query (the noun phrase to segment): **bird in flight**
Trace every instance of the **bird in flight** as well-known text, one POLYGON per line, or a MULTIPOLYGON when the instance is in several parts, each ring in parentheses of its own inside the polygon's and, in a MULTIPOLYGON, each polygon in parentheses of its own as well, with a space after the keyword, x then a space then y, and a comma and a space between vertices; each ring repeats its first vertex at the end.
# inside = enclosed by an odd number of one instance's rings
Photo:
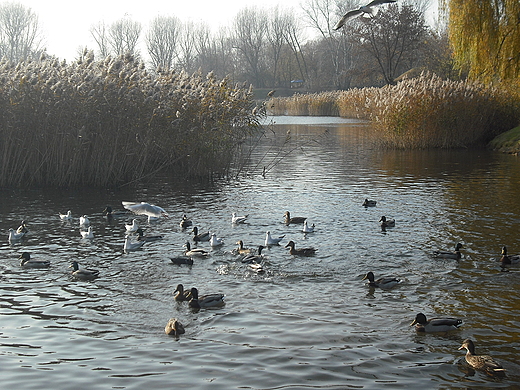
POLYGON ((366 5, 362 6, 358 9, 349 11, 337 22, 333 29, 337 30, 341 28, 349 18, 359 15, 363 13, 373 15, 374 11, 373 7, 383 4, 388 3, 395 3, 397 0, 374 0, 366 5))

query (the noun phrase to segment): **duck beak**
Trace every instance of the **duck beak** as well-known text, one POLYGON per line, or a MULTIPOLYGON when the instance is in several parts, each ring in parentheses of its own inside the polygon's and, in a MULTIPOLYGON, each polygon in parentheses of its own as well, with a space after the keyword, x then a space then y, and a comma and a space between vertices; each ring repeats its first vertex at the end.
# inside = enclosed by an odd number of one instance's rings
POLYGON ((367 279, 367 275, 365 275, 362 279, 362 280, 366 280, 367 279))
POLYGON ((465 348, 463 344, 462 346, 459 347, 458 350, 464 349, 465 348))
POLYGON ((417 324, 417 322, 415 318, 412 323, 409 325, 412 326, 414 325, 417 324))

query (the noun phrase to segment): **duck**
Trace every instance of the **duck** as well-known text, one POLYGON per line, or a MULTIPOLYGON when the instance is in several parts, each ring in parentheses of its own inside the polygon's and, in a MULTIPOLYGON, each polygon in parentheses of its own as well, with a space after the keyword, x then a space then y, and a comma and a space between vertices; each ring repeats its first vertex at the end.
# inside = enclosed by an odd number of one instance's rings
POLYGON ((193 265, 194 262, 192 258, 187 256, 177 256, 179 257, 170 258, 170 259, 173 264, 180 265, 193 265))
POLYGON ((46 260, 35 260, 31 259, 30 254, 29 252, 24 252, 20 255, 19 259, 21 259, 20 264, 20 266, 27 268, 46 268, 50 266, 50 261, 46 260))
POLYGON ((515 265, 519 265, 520 263, 520 255, 508 255, 507 252, 507 247, 503 245, 502 250, 502 255, 500 259, 501 267, 505 267, 515 265))
POLYGON ((71 210, 68 210, 66 214, 59 213, 59 215, 60 219, 64 221, 67 220, 71 220, 72 218, 71 210))
POLYGON ((248 268, 252 271, 257 273, 261 273, 265 272, 265 271, 262 264, 254 262, 248 264, 248 268))
POLYGON ((165 332, 167 335, 171 335, 177 337, 180 335, 185 333, 185 331, 184 327, 181 323, 180 321, 175 318, 171 318, 168 322, 165 327, 165 332))
POLYGON ((114 211, 112 207, 107 205, 103 211, 103 215, 108 218, 124 217, 125 216, 129 213, 121 211, 114 211))
POLYGON ((137 241, 151 242, 159 240, 160 240, 164 237, 161 235, 156 235, 152 236, 148 235, 149 236, 144 235, 144 231, 140 228, 139 228, 136 230, 137 236, 138 234, 137 241))
POLYGON ((245 248, 242 240, 240 240, 235 243, 238 245, 238 248, 233 249, 233 253, 236 254, 249 254, 253 253, 253 249, 249 248, 245 248))
POLYGON ((302 256, 311 256, 315 254, 317 250, 316 249, 311 247, 305 248, 301 248, 297 249, 295 248, 295 244, 293 241, 289 241, 285 247, 286 248, 290 248, 289 252, 291 255, 302 256))
POLYGON ((123 201, 122 204, 124 208, 138 215, 145 215, 149 217, 153 217, 157 218, 164 217, 168 218, 169 216, 167 212, 161 207, 145 202, 131 202, 123 201))
POLYGON ((246 254, 241 260, 242 263, 250 264, 257 263, 261 262, 263 260, 264 256, 262 253, 263 249, 265 249, 265 247, 261 245, 260 245, 256 254, 252 253, 246 254))
POLYGON ((134 251, 142 247, 146 242, 147 241, 139 241, 133 242, 132 243, 131 238, 128 234, 125 238, 124 247, 125 248, 123 248, 125 252, 134 251))
POLYGON ((275 245, 279 245, 285 236, 285 235, 280 236, 275 238, 276 237, 272 237, 270 231, 267 231, 264 245, 267 247, 275 245))
POLYGON ((204 233, 198 233, 198 229, 195 225, 192 230, 193 236, 193 241, 198 242, 205 242, 210 240, 210 233, 209 231, 204 233))
POLYGON ((457 260, 461 258, 461 254, 460 250, 463 246, 460 242, 456 244, 455 249, 454 251, 436 251, 433 253, 435 257, 450 259, 457 259, 457 260))
POLYGON ((76 261, 72 261, 71 266, 70 264, 69 268, 73 268, 71 275, 75 278, 79 280, 91 280, 95 279, 100 276, 99 275, 99 270, 89 269, 80 268, 78 262, 76 261))
POLYGON ((182 229, 186 229, 188 227, 192 226, 192 221, 188 219, 188 217, 184 214, 180 221, 179 225, 182 229))
POLYGON ((80 227, 88 227, 90 224, 90 222, 87 215, 84 215, 80 217, 79 222, 80 227))
POLYGON ((183 284, 178 284, 176 288, 173 293, 174 295, 174 299, 177 301, 187 301, 191 300, 192 296, 192 295, 191 291, 185 291, 184 288, 183 284))
POLYGON ((303 225, 302 232, 305 233, 313 233, 315 228, 315 224, 313 224, 309 226, 306 220, 305 222, 304 220, 303 225))
POLYGON ((93 229, 92 231, 92 226, 89 226, 87 231, 81 230, 80 231, 81 237, 84 239, 92 239, 94 238, 93 229))
POLYGON ((308 218, 304 217, 292 217, 291 218, 289 210, 284 213, 285 223, 286 225, 293 224, 301 224, 308 218))
POLYGON ((137 231, 138 228, 139 230, 139 226, 136 219, 133 219, 131 224, 126 224, 125 222, 125 228, 127 233, 132 233, 137 231))
POLYGON ((340 29, 345 23, 348 19, 356 16, 362 14, 366 14, 373 15, 374 11, 373 7, 383 4, 388 3, 395 3, 397 0, 374 0, 366 5, 362 6, 357 9, 349 11, 343 15, 341 19, 340 19, 332 29, 336 30, 340 29))
POLYGON ((471 339, 465 339, 462 344, 457 350, 466 349, 467 351, 465 358, 466 362, 475 369, 484 371, 491 375, 504 374, 505 369, 489 355, 475 355, 475 345, 471 339))
POLYGON ((462 324, 462 320, 454 318, 434 318, 427 320, 426 316, 422 313, 418 313, 413 322, 409 325, 411 326, 415 325, 416 331, 421 332, 425 332, 429 333, 434 332, 445 332, 458 329, 458 327, 462 324))
POLYGON ((189 241, 186 241, 185 245, 186 249, 184 253, 187 256, 201 257, 205 257, 209 255, 209 252, 201 248, 196 248, 192 249, 189 241))
POLYGON ((19 233, 28 233, 28 231, 25 220, 22 220, 20 225, 17 229, 16 232, 19 233))
POLYGON ((397 285, 400 281, 397 278, 393 277, 383 277, 376 280, 372 271, 369 271, 362 280, 364 280, 368 279, 368 286, 377 288, 386 289, 390 289, 397 285))
POLYGON ((248 215, 239 216, 238 217, 234 211, 232 214, 232 223, 235 224, 245 223, 248 217, 248 215))
POLYGON ((224 244, 224 242, 222 238, 218 238, 216 234, 214 233, 212 233, 209 241, 211 247, 215 247, 220 246, 224 244))
POLYGON ((9 232, 8 240, 11 242, 18 241, 22 239, 26 234, 27 233, 17 233, 13 228, 9 228, 8 232, 9 232))
POLYGON ((367 207, 375 207, 377 203, 377 201, 373 200, 365 199, 362 205, 362 206, 367 207))
POLYGON ((389 219, 385 217, 387 216, 382 216, 379 221, 381 224, 382 229, 384 229, 388 227, 395 227, 395 219, 389 219))
POLYGON ((196 309, 205 308, 222 307, 225 303, 224 298, 224 294, 212 294, 206 295, 199 297, 197 288, 193 287, 191 290, 192 297, 189 302, 189 306, 196 309))

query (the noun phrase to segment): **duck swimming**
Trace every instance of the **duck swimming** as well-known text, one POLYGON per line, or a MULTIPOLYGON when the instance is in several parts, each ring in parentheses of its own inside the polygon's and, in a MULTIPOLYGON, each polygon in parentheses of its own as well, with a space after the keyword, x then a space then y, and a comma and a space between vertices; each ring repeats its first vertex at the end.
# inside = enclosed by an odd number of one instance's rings
POLYGON ((364 280, 368 279, 369 281, 367 284, 371 287, 379 288, 384 289, 390 289, 397 285, 399 282, 399 280, 393 277, 383 277, 376 280, 372 271, 369 271, 362 280, 364 280))
POLYGON ((254 263, 258 263, 262 261, 264 257, 265 256, 261 253, 265 247, 261 245, 260 245, 256 254, 250 253, 245 255, 241 260, 242 263, 250 264, 254 263))
POLYGON ((185 291, 184 288, 183 284, 178 284, 176 288, 173 293, 174 295, 174 299, 177 301, 188 301, 192 298, 192 294, 191 291, 185 291))
POLYGON ((192 298, 189 302, 189 306, 196 309, 205 308, 222 307, 225 303, 223 294, 212 294, 206 295, 199 297, 197 288, 193 287, 191 290, 192 298))
POLYGON ((186 249, 184 254, 187 256, 200 257, 205 257, 209 255, 209 252, 201 248, 196 248, 192 249, 189 241, 186 241, 185 245, 186 249))
POLYGON ((379 221, 381 224, 381 228, 384 229, 390 227, 395 227, 395 219, 390 219, 385 216, 382 216, 379 221))
POLYGON ((186 229, 188 227, 192 226, 192 221, 188 219, 189 218, 185 215, 183 215, 183 216, 179 224, 179 225, 182 229, 186 229))
POLYGON ((470 339, 466 339, 458 350, 464 349, 468 350, 466 354, 465 359, 468 364, 475 369, 484 371, 490 375, 495 375, 499 374, 503 375, 505 373, 505 369, 490 356, 488 355, 475 355, 475 347, 473 341, 470 339))
POLYGON ((236 243, 238 246, 238 248, 233 249, 233 253, 236 254, 249 254, 253 252, 254 251, 250 248, 245 248, 242 240, 240 240, 236 243))
POLYGON ((196 242, 206 242, 210 240, 210 233, 209 231, 204 233, 198 233, 198 229, 195 225, 192 230, 193 235, 192 239, 196 242))
POLYGON ((445 332, 455 330, 462 324, 462 320, 454 318, 433 318, 428 321, 423 313, 416 314, 414 321, 409 325, 411 326, 415 325, 416 331, 421 332, 445 332))
POLYGON ((311 247, 307 248, 301 248, 297 249, 295 248, 295 244, 293 241, 289 241, 285 248, 290 248, 289 252, 291 255, 304 256, 311 256, 315 254, 316 253, 316 249, 311 247))
POLYGON ((284 213, 285 224, 287 225, 292 224, 301 224, 308 218, 304 217, 292 217, 291 218, 289 210, 284 213))
POLYGON ((265 240, 264 245, 267 247, 275 245, 279 245, 281 241, 285 236, 286 235, 284 235, 277 237, 272 237, 270 231, 267 231, 265 240))
POLYGON ((170 258, 170 259, 173 264, 180 265, 193 265, 194 263, 193 259, 191 257, 185 256, 177 256, 179 257, 170 258))
POLYGON ((375 207, 377 203, 377 201, 373 200, 365 199, 362 205, 362 206, 367 207, 375 207))
POLYGON ((72 261, 71 266, 70 264, 69 268, 73 268, 71 275, 75 278, 79 280, 92 280, 98 277, 99 277, 99 272, 98 270, 88 269, 83 269, 79 267, 79 263, 76 261, 72 261))
POLYGON ((31 259, 30 255, 31 254, 27 252, 23 252, 19 258, 20 260, 21 258, 20 265, 21 266, 27 268, 46 268, 50 266, 50 261, 46 260, 35 260, 31 259))
POLYGON ((155 241, 160 240, 163 238, 161 235, 148 236, 144 235, 144 231, 140 228, 139 227, 136 231, 137 235, 138 233, 137 241, 151 242, 155 241))
POLYGON ((457 260, 461 258, 461 254, 460 250, 463 246, 460 242, 456 244, 455 249, 454 251, 436 251, 432 254, 436 257, 450 259, 457 259, 457 260))
POLYGON ((177 337, 180 335, 185 333, 185 330, 183 325, 175 318, 171 318, 165 327, 165 332, 167 335, 171 335, 177 337))
POLYGON ((500 261, 502 269, 503 268, 509 266, 520 265, 520 255, 508 255, 507 252, 507 247, 503 245, 502 250, 502 255, 499 261, 500 261))

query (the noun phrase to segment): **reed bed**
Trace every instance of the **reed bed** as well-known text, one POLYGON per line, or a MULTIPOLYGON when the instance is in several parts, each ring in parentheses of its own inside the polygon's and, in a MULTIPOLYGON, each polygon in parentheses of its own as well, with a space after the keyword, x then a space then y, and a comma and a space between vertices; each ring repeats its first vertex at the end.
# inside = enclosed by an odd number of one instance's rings
POLYGON ((520 123, 520 96, 518 83, 510 83, 506 86, 488 86, 473 82, 443 80, 434 74, 424 73, 416 78, 403 80, 396 85, 390 85, 380 88, 370 88, 356 89, 340 92, 328 92, 290 98, 276 98, 271 101, 269 112, 280 115, 285 108, 285 115, 299 110, 295 105, 302 101, 303 111, 309 111, 309 99, 315 99, 314 106, 322 102, 326 102, 324 111, 329 111, 331 106, 335 107, 340 116, 372 120, 374 139, 386 147, 403 148, 451 148, 483 145, 499 134, 512 128, 520 123))
POLYGON ((207 75, 168 71, 148 72, 142 63, 127 55, 95 62, 92 52, 85 52, 82 57, 69 65, 54 58, 16 64, 0 62, 0 187, 53 186, 118 186, 144 179, 164 170, 182 175, 208 177, 228 170, 241 141, 259 129, 258 115, 253 113, 254 102, 251 90, 232 85, 228 79, 218 80, 211 73, 207 75))

